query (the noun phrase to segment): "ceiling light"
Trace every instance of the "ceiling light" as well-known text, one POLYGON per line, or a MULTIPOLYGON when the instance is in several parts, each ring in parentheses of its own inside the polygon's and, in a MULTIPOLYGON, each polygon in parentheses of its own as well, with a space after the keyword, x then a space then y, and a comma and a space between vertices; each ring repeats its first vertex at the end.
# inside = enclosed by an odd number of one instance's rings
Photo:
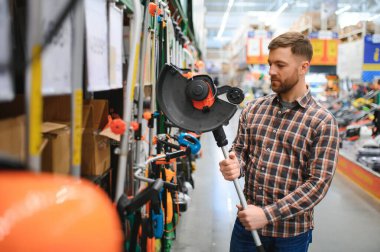
POLYGON ((351 9, 351 5, 347 5, 345 6, 340 9, 336 11, 335 12, 336 15, 339 15, 351 9))
POLYGON ((220 28, 219 30, 216 38, 218 39, 222 39, 221 38, 224 32, 225 28, 230 12, 231 9, 234 3, 234 0, 229 0, 227 8, 223 16, 223 17, 220 28))

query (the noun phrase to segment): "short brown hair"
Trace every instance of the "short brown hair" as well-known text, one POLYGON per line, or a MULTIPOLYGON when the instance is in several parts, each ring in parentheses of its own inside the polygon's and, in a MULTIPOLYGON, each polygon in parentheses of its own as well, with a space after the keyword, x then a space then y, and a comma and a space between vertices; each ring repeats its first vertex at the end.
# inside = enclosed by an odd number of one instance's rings
POLYGON ((291 47, 291 52, 295 55, 303 56, 304 57, 309 61, 311 61, 313 54, 313 50, 312 46, 308 37, 298 32, 287 32, 281 35, 280 35, 272 40, 268 46, 269 51, 273 49, 291 47))

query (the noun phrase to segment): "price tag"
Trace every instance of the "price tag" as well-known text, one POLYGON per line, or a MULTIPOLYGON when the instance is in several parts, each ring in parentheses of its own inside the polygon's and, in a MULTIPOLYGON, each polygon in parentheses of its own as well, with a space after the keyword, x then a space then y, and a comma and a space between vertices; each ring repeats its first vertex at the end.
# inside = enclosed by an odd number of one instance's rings
POLYGON ((0 1, 0 91, 0 101, 11 100, 14 98, 14 91, 12 83, 12 79, 10 69, 11 52, 11 48, 10 37, 11 39, 10 26, 11 24, 9 14, 8 1, 0 1))
POLYGON ((110 38, 109 55, 109 62, 110 84, 111 88, 122 88, 122 45, 123 33, 122 35, 123 27, 123 12, 113 5, 110 5, 109 12, 109 34, 110 38))
POLYGON ((110 88, 109 82, 108 51, 107 16, 106 1, 102 0, 86 0, 85 3, 86 42, 88 87, 88 91, 94 91, 109 90, 110 88))
POLYGON ((372 42, 375 43, 380 43, 380 34, 373 34, 372 38, 372 42))
MULTIPOLYGON (((72 25, 71 18, 66 18, 62 26, 44 51, 42 57, 42 65, 43 69, 42 82, 42 92, 44 95, 65 94, 70 94, 72 89, 71 80, 72 43, 72 25)), ((56 21, 56 18, 67 4, 68 0, 60 1, 43 0, 41 4, 42 8, 41 26, 45 37, 51 30, 56 21)))

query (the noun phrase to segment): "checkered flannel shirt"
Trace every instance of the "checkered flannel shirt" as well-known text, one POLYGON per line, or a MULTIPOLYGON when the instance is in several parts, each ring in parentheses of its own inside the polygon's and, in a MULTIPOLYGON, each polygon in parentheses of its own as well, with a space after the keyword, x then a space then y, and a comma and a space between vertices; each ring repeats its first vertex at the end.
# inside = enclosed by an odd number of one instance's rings
POLYGON ((261 235, 275 237, 293 237, 314 228, 313 217, 313 207, 324 197, 328 190, 334 174, 338 155, 338 128, 334 117, 316 102, 308 91, 304 96, 296 100, 296 106, 291 109, 282 108, 279 97, 275 94, 260 98, 249 104, 242 112, 240 118, 238 132, 232 147, 240 162, 242 169, 242 174, 245 178, 244 193, 248 203, 262 207, 269 222, 265 227, 258 231, 261 235))

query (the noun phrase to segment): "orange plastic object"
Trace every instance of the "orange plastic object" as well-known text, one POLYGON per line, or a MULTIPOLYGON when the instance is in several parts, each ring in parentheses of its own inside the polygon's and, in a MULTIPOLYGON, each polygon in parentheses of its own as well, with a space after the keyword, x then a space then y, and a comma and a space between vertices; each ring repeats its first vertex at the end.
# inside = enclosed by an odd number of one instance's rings
POLYGON ((157 136, 154 136, 152 140, 152 144, 155 145, 157 144, 158 140, 157 136))
POLYGON ((196 60, 195 67, 199 69, 205 68, 204 67, 205 65, 203 61, 199 60, 197 62, 196 60))
POLYGON ((110 128, 113 133, 121 135, 122 133, 123 135, 126 129, 126 124, 122 119, 118 118, 117 119, 113 119, 110 124, 110 128))
POLYGON ((167 159, 160 159, 155 161, 156 164, 159 165, 171 164, 175 162, 177 160, 174 158, 172 159, 171 159, 168 161, 165 160, 167 159))
POLYGON ((0 172, 0 251, 6 251, 19 252, 23 251, 34 252, 59 252, 69 251, 73 252, 94 251, 122 251, 123 239, 119 218, 113 204, 102 190, 90 182, 69 177, 50 174, 35 174, 27 172, 0 172))
POLYGON ((196 109, 201 110, 202 110, 206 107, 210 107, 214 104, 215 100, 215 99, 212 93, 211 87, 209 85, 209 91, 207 96, 204 100, 200 101, 192 100, 193 105, 196 109))
POLYGON ((192 72, 189 72, 182 74, 185 78, 189 79, 193 77, 194 75, 194 73, 192 72))
POLYGON ((155 239, 154 237, 152 238, 147 238, 147 249, 146 247, 147 252, 155 252, 155 242, 156 244, 155 239))
MULTIPOLYGON (((166 223, 171 223, 173 219, 173 202, 171 193, 168 191, 167 190, 166 200, 167 198, 166 206, 167 204, 166 214, 167 212, 166 219, 166 223)), ((165 169, 166 182, 170 182, 174 177, 176 174, 175 172, 168 169, 165 169)))
POLYGON ((199 138, 201 135, 202 134, 198 134, 194 132, 188 131, 187 133, 195 137, 195 138, 199 138))
POLYGON ((131 122, 131 125, 130 125, 133 131, 137 131, 139 128, 139 124, 136 122, 135 121, 131 122))
POLYGON ((158 15, 161 15, 162 14, 162 10, 159 8, 158 7, 156 4, 151 2, 150 4, 149 2, 149 12, 151 16, 154 16, 156 13, 156 11, 158 15))
POLYGON ((152 117, 152 113, 149 111, 147 111, 143 113, 143 118, 146 120, 150 120, 152 117))

